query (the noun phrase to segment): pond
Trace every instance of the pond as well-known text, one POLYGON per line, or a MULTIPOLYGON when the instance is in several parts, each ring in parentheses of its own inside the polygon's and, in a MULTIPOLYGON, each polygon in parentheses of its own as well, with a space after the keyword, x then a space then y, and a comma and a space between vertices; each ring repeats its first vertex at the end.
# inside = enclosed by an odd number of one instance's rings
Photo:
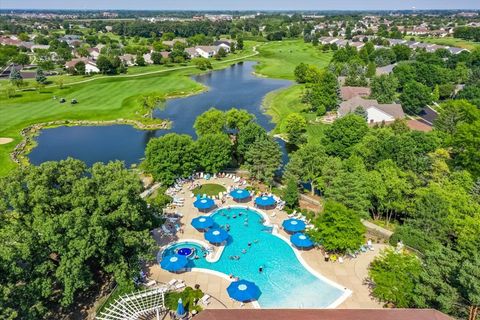
MULTIPOLYGON (((58 127, 43 130, 36 139, 38 145, 29 155, 30 163, 37 165, 46 161, 55 161, 72 157, 82 160, 89 166, 96 162, 107 162, 113 160, 123 160, 127 166, 139 163, 144 156, 144 152, 146 145, 151 138, 161 136, 172 132, 191 135, 196 138, 193 126, 195 118, 212 107, 222 110, 227 110, 233 107, 244 109, 256 116, 258 123, 268 131, 272 130, 274 126, 269 116, 264 113, 261 107, 262 100, 268 92, 290 86, 291 81, 262 78, 253 75, 255 62, 242 62, 225 69, 191 77, 196 81, 203 84, 209 88, 206 92, 197 95, 169 100, 163 109, 154 111, 154 117, 172 120, 172 128, 168 130, 155 130, 149 131, 139 130, 127 125, 58 127)), ((285 145, 282 141, 278 141, 282 147, 284 160, 286 162, 287 155, 285 151, 285 145)))

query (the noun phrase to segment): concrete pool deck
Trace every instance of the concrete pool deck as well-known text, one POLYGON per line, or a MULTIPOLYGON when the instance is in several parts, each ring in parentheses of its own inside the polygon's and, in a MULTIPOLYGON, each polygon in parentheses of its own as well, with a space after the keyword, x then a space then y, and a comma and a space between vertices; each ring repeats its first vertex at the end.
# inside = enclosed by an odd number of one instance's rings
MULTIPOLYGON (((367 267, 374 258, 387 245, 374 244, 374 251, 369 251, 352 260, 346 259, 343 264, 330 262, 325 262, 322 253, 319 249, 298 252, 308 266, 326 278, 352 291, 351 295, 344 300, 337 308, 381 308, 382 304, 372 299, 368 287, 362 283, 368 274, 367 267)), ((230 282, 227 276, 220 276, 214 272, 196 270, 179 274, 174 274, 161 269, 157 262, 148 266, 148 277, 160 283, 167 283, 172 279, 184 280, 185 284, 192 287, 198 284, 203 291, 211 296, 210 303, 207 308, 217 309, 222 308, 255 308, 254 304, 250 303, 242 304, 229 298, 226 289, 230 282)), ((188 239, 204 241, 203 233, 197 231, 190 223, 192 219, 202 214, 193 205, 194 198, 192 198, 187 182, 176 196, 186 198, 183 206, 170 211, 180 213, 184 216, 178 221, 184 233, 177 232, 174 236, 165 235, 161 228, 151 231, 160 249, 175 241, 180 241, 188 239)), ((275 209, 263 211, 268 215, 269 223, 278 227, 279 235, 288 239, 289 235, 281 228, 282 221, 288 218, 286 212, 275 209)), ((209 183, 217 183, 227 187, 237 185, 229 178, 218 178, 207 180, 201 179, 195 181, 200 184, 209 183)), ((254 207, 253 201, 238 203, 229 198, 221 207, 234 206, 238 205, 254 207)), ((221 202, 216 200, 217 205, 221 202)))

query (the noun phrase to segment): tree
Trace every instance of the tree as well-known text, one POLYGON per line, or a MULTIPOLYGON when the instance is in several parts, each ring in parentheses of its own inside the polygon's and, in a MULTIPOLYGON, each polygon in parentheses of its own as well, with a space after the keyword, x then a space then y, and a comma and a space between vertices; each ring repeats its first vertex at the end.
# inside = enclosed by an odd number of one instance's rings
POLYGON ((286 168, 285 175, 291 179, 308 183, 311 185, 311 189, 312 195, 315 194, 316 184, 317 179, 319 179, 322 173, 322 169, 326 156, 324 147, 318 144, 307 143, 309 144, 301 146, 300 149, 292 154, 286 168))
POLYGON ((215 108, 211 108, 196 118, 194 125, 195 130, 197 135, 200 136, 207 134, 214 134, 221 133, 224 131, 226 123, 225 114, 221 111, 215 108))
POLYGON ((400 97, 401 102, 403 107, 406 112, 412 115, 418 115, 422 109, 432 102, 432 98, 430 90, 427 86, 415 81, 411 81, 406 84, 400 97))
POLYGON ((364 236, 365 228, 358 217, 353 210, 348 209, 343 205, 339 203, 331 201, 327 201, 324 207, 324 211, 317 220, 314 221, 315 228, 308 232, 309 234, 315 242, 321 244, 325 250, 335 252, 344 253, 357 250, 364 242, 364 236))
POLYGON ((2 92, 6 97, 8 99, 9 99, 15 96, 16 90, 14 86, 8 84, 4 86, 3 85, 2 92))
POLYGON ((306 74, 308 67, 308 65, 302 62, 303 63, 301 63, 295 67, 294 73, 296 82, 299 83, 305 83, 306 81, 306 74))
POLYGON ((26 65, 30 63, 30 59, 28 55, 23 53, 21 53, 13 57, 12 62, 16 64, 22 65, 22 66, 26 65))
POLYGON ((150 119, 153 119, 153 113, 156 108, 158 108, 159 104, 165 101, 165 98, 161 96, 153 95, 145 95, 140 97, 140 103, 142 107, 146 110, 150 119))
POLYGON ((174 133, 170 133, 162 137, 151 139, 148 143, 145 152, 145 159, 142 165, 146 171, 152 174, 155 180, 159 181, 166 186, 173 184, 176 178, 189 176, 196 168, 196 157, 194 147, 194 143, 191 137, 187 135, 179 135, 174 133))
POLYGON ((394 63, 396 59, 396 55, 394 51, 394 50, 387 48, 382 48, 374 51, 373 56, 374 61, 377 66, 381 67, 394 63))
POLYGON ((404 199, 408 199, 410 194, 410 186, 407 180, 407 176, 391 159, 377 163, 376 170, 369 172, 372 188, 370 201, 371 205, 371 209, 370 210, 374 219, 378 219, 382 217, 385 219, 387 226, 392 219, 397 218, 406 211, 408 202, 404 199))
POLYGON ((438 102, 440 99, 440 89, 438 83, 437 86, 436 84, 432 93, 432 99, 434 102, 438 102))
POLYGON ((394 75, 381 75, 372 79, 371 86, 371 96, 376 99, 377 99, 379 103, 385 104, 394 102, 396 96, 396 92, 398 87, 398 81, 394 75))
POLYGON ((47 162, 40 165, 21 168, 1 180, 0 201, 0 242, 2 249, 0 253, 0 271, 2 275, 2 312, 13 309, 17 317, 23 319, 50 318, 54 310, 71 305, 79 293, 94 288, 95 283, 104 277, 112 277, 122 290, 134 290, 133 280, 140 271, 140 261, 151 260, 154 244, 149 231, 158 226, 152 212, 140 195, 143 189, 137 174, 125 169, 122 162, 98 163, 89 169, 81 161, 69 159, 58 162, 47 162))
POLYGON ((237 153, 242 161, 244 157, 248 150, 255 141, 259 139, 264 139, 268 136, 266 130, 255 122, 251 121, 239 130, 237 137, 237 153))
POLYGON ((202 134, 195 144, 195 150, 200 167, 207 172, 216 173, 224 169, 230 164, 232 159, 231 154, 232 144, 228 136, 223 133, 210 133, 206 134, 202 134))
POLYGON ((216 59, 219 60, 227 56, 227 52, 222 46, 218 51, 216 55, 215 56, 216 59))
POLYGON ((237 49, 242 50, 243 50, 244 46, 244 42, 243 38, 238 38, 237 41, 237 49))
POLYGON ((406 308, 414 306, 415 292, 414 290, 422 269, 420 260, 413 254, 402 252, 395 252, 392 250, 384 250, 380 256, 376 257, 369 267, 369 276, 373 283, 372 295, 381 301, 394 304, 398 308, 406 308))
POLYGON ((36 72, 36 82, 40 84, 45 84, 47 80, 46 76, 44 74, 43 70, 40 68, 38 68, 36 72))
POLYGON ((9 79, 10 79, 11 83, 16 86, 19 87, 23 84, 23 78, 20 72, 20 71, 15 68, 12 68, 9 79))
POLYGON ((329 155, 338 156, 346 159, 351 153, 354 146, 356 144, 368 133, 368 125, 362 117, 354 114, 349 114, 337 120, 326 129, 324 135, 323 142, 326 147, 326 150, 329 155))
POLYGON ((56 85, 61 89, 63 89, 65 82, 65 77, 62 75, 61 75, 57 77, 55 81, 56 85))
POLYGON ((86 71, 86 67, 85 63, 86 62, 80 61, 75 64, 74 69, 75 73, 80 75, 84 75, 86 71))
POLYGON ((213 68, 211 63, 209 59, 205 58, 195 58, 193 59, 192 60, 193 64, 195 64, 200 70, 204 70, 211 69, 213 68))
POLYGON ((272 184, 275 171, 279 169, 281 164, 281 153, 279 145, 272 138, 268 137, 257 139, 249 148, 245 155, 245 165, 252 178, 262 181, 268 184, 272 184))
POLYGON ((377 68, 375 63, 373 62, 369 62, 367 66, 366 77, 371 79, 372 78, 376 75, 376 68, 377 68))
POLYGON ((237 133, 255 119, 254 115, 249 113, 245 110, 242 109, 232 108, 225 113, 226 127, 229 131, 233 133, 237 133))
POLYGON ((480 137, 479 133, 480 127, 480 119, 471 124, 465 123, 458 124, 455 134, 452 136, 451 141, 454 164, 460 168, 463 168, 469 171, 476 177, 480 177, 480 137))
POLYGON ((158 65, 163 64, 163 57, 161 53, 156 51, 155 51, 151 53, 151 58, 154 64, 158 65))
POLYGON ((435 128, 450 135, 452 135, 456 133, 458 125, 462 123, 468 123, 470 124, 477 120, 480 120, 480 110, 474 105, 465 100, 451 100, 441 104, 438 110, 438 116, 435 120, 434 125, 435 128))
POLYGON ((298 146, 305 143, 307 139, 306 135, 307 123, 305 119, 300 114, 296 113, 292 113, 287 116, 283 122, 283 127, 287 135, 288 143, 292 145, 298 146))
POLYGON ((139 66, 146 66, 146 62, 142 54, 138 54, 136 57, 136 64, 139 66))
POLYGON ((392 48, 395 54, 397 62, 407 60, 409 60, 412 54, 412 49, 405 45, 396 45, 392 47, 392 48))
POLYGON ((294 208, 299 205, 298 204, 299 198, 298 186, 296 181, 292 179, 289 179, 285 188, 283 195, 283 199, 285 202, 287 207, 290 208, 294 208))
POLYGON ((338 82, 335 75, 331 72, 323 72, 320 77, 318 83, 314 83, 307 86, 307 89, 303 97, 303 102, 310 103, 312 111, 324 110, 329 111, 334 109, 337 107, 339 100, 339 89, 338 82))

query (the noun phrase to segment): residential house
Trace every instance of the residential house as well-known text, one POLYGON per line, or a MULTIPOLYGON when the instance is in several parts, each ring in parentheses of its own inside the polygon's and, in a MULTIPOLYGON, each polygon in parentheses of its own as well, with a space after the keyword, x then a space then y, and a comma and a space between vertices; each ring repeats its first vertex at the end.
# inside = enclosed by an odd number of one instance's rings
POLYGON ((87 49, 89 53, 89 55, 93 60, 97 60, 100 55, 100 49, 96 47, 92 47, 94 48, 89 48, 87 49))
POLYGON ((22 42, 22 41, 15 37, 12 37, 0 36, 0 44, 3 45, 20 46, 20 45, 22 42))
POLYGON ((363 42, 351 42, 348 44, 352 47, 357 48, 355 49, 359 50, 365 46, 365 43, 363 42))
POLYGON ((376 70, 376 75, 378 76, 383 75, 387 75, 392 73, 394 68, 395 68, 396 64, 397 63, 393 64, 392 64, 381 67, 378 67, 376 70))
POLYGON ((202 57, 206 58, 210 58, 214 56, 215 56, 218 51, 218 47, 216 46, 198 46, 196 47, 195 48, 196 52, 202 57))
POLYGON ((135 55, 129 54, 126 54, 119 56, 120 60, 125 64, 128 66, 133 66, 135 65, 136 57, 135 55))
POLYGON ((224 46, 228 47, 229 50, 231 46, 234 45, 236 46, 236 41, 228 39, 220 39, 214 42, 215 47, 216 46, 224 45, 224 46))
POLYGON ((75 68, 76 64, 80 62, 84 62, 85 64, 85 73, 87 74, 96 73, 100 72, 100 71, 95 62, 86 58, 77 58, 69 61, 65 63, 65 68, 67 69, 71 69, 75 68))
POLYGON ((455 55, 465 51, 465 52, 469 52, 470 51, 464 48, 451 47, 447 47, 447 49, 450 53, 455 55))
POLYGON ((400 39, 387 39, 390 45, 391 46, 400 45, 404 45, 408 42, 406 40, 400 39))
POLYGON ((398 119, 402 119, 406 117, 400 104, 379 104, 377 100, 364 99, 360 96, 355 96, 349 100, 342 102, 339 107, 337 113, 340 118, 350 113, 352 113, 359 107, 366 111, 367 115, 367 123, 372 124, 385 122, 384 123, 392 122, 398 119))
POLYGON ((321 37, 320 39, 319 37, 319 41, 322 45, 331 44, 332 44, 338 41, 339 41, 339 39, 335 37, 321 37))
POLYGON ((342 101, 346 101, 358 96, 362 97, 366 97, 370 96, 372 90, 368 87, 360 87, 342 86, 340 89, 340 94, 342 101))
POLYGON ((151 57, 151 53, 147 53, 143 55, 143 57, 145 61, 146 64, 153 64, 153 61, 151 57))
MULTIPOLYGON (((185 49, 185 51, 188 55, 190 59, 192 59, 200 56, 195 47, 189 47, 185 49)), ((163 57, 163 54, 162 55, 163 57)))

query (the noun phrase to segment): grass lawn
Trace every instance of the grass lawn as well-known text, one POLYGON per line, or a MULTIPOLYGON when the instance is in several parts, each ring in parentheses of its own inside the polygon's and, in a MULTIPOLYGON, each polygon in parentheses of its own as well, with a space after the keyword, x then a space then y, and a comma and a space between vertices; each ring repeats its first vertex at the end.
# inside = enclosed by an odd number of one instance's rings
POLYGON ((284 133, 282 122, 290 113, 300 113, 307 121, 307 134, 309 141, 318 142, 323 135, 323 132, 327 125, 322 123, 315 123, 316 115, 307 111, 307 105, 301 102, 302 93, 304 89, 304 85, 297 84, 290 87, 272 92, 267 95, 263 101, 263 105, 266 110, 266 113, 272 116, 272 121, 276 124, 275 133, 284 133))
POLYGON ((192 192, 195 195, 199 194, 201 195, 205 194, 209 196, 215 196, 217 195, 221 192, 225 192, 226 188, 224 186, 217 184, 204 184, 194 189, 192 192))
MULTIPOLYGON (((92 80, 82 83, 64 85, 63 90, 56 86, 48 86, 41 91, 19 91, 16 97, 7 100, 5 96, 0 96, 0 137, 8 137, 14 139, 10 144, 0 145, 0 176, 4 176, 15 167, 9 155, 21 140, 20 131, 27 126, 37 123, 58 120, 99 120, 130 119, 141 120, 144 112, 137 102, 138 96, 146 94, 154 94, 170 96, 179 96, 197 93, 205 89, 202 85, 195 82, 188 76, 202 72, 196 68, 191 66, 168 72, 160 72, 169 68, 163 66, 145 67, 147 71, 159 72, 146 75, 130 76, 103 76, 99 75, 92 79, 87 78, 71 77, 78 81, 92 80), (73 106, 68 102, 75 98, 79 103, 73 106), (58 98, 65 98, 67 103, 59 104, 58 98), (52 100, 55 95, 58 100, 52 100)), ((222 68, 252 54, 252 47, 248 47, 244 52, 231 55, 223 61, 212 61, 215 70, 222 68)), ((8 83, 0 80, 0 89, 8 83)), ((139 70, 132 68, 133 74, 139 70)))
MULTIPOLYGON (((476 47, 480 47, 480 42, 475 42, 461 39, 446 37, 447 38, 421 37, 415 37, 416 41, 419 41, 441 45, 456 47, 464 48, 469 50, 473 50, 476 47)), ((404 38, 410 40, 410 38, 412 37, 408 36, 404 38)))
POLYGON ((269 42, 258 46, 258 51, 260 54, 254 59, 260 62, 256 68, 256 72, 261 75, 274 78, 288 79, 293 80, 295 75, 293 73, 296 66, 301 62, 309 64, 315 65, 321 68, 326 67, 330 61, 333 54, 330 52, 325 53, 318 48, 309 43, 306 43, 302 40, 285 40, 287 41, 269 42))

